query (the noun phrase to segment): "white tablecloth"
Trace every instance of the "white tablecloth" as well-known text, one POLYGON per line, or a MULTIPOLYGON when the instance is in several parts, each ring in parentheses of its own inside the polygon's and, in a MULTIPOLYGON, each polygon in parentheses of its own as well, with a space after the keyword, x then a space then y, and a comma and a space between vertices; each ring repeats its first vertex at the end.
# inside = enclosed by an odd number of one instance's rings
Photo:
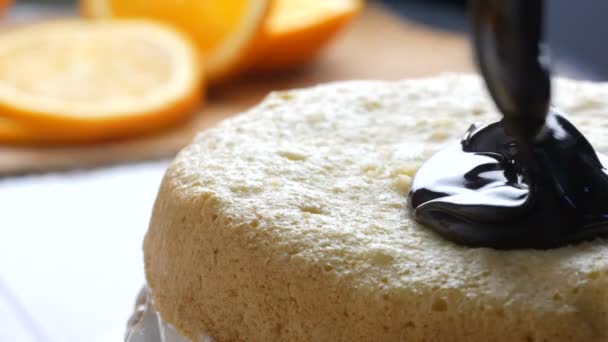
POLYGON ((135 297, 144 281, 141 245, 159 184, 167 162, 151 163, 93 171, 0 180, 0 342, 38 341, 42 342, 121 341, 127 319, 132 309, 135 297))

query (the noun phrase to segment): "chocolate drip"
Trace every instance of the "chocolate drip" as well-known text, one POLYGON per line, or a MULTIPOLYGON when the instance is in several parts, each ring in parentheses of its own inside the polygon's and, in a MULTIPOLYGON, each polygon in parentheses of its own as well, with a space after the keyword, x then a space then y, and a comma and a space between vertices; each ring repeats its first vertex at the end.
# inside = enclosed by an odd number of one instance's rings
POLYGON ((543 126, 550 102, 550 72, 547 62, 546 50, 542 44, 542 0, 471 0, 470 4, 473 33, 474 54, 489 91, 495 103, 504 116, 503 123, 510 135, 517 135, 529 140, 543 126))
POLYGON ((608 159, 596 153, 590 143, 563 115, 548 110, 550 97, 550 76, 541 54, 541 16, 542 2, 538 0, 471 0, 474 38, 477 59, 490 93, 503 114, 503 120, 480 128, 472 126, 465 134, 461 141, 439 152, 423 165, 416 176, 409 197, 409 203, 417 220, 433 229, 445 238, 464 245, 504 249, 523 248, 552 248, 608 236, 608 174, 601 163, 608 159))

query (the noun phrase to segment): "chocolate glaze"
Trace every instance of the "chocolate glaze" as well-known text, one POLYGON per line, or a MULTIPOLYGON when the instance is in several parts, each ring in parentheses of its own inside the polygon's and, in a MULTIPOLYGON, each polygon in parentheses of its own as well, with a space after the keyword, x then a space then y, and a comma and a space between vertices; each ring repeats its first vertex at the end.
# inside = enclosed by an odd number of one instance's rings
POLYGON ((542 1, 538 0, 472 0, 471 5, 476 56, 490 93, 503 114, 503 120, 480 128, 472 125, 460 141, 439 152, 423 165, 415 177, 408 199, 416 220, 430 227, 447 239, 464 245, 504 249, 523 248, 552 248, 608 236, 608 175, 602 164, 607 158, 597 154, 582 134, 561 114, 549 110, 550 90, 550 77, 540 49, 542 1))
POLYGON ((472 126, 460 143, 454 144, 436 154, 422 166, 414 180, 409 199, 417 220, 431 227, 447 239, 469 246, 482 246, 502 249, 523 248, 552 248, 608 235, 608 176, 600 160, 608 160, 603 156, 598 156, 583 135, 561 114, 549 113, 546 129, 535 143, 523 143, 506 134, 502 120, 479 129, 472 126))

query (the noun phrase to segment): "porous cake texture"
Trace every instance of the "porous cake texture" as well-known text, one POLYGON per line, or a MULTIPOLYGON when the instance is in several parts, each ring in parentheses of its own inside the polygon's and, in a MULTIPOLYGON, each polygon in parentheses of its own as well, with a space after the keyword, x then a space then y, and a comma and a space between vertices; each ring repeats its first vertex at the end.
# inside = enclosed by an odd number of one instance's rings
MULTIPOLYGON (((472 122, 488 123, 499 118, 479 78, 469 75, 445 75, 433 78, 392 82, 356 81, 323 85, 308 89, 272 93, 260 105, 201 134, 171 164, 162 183, 144 245, 146 274, 156 309, 165 320, 190 339, 203 332, 223 341, 608 341, 608 240, 598 240, 560 249, 503 251, 459 246, 445 240, 414 221, 407 207, 407 195, 412 178, 422 163, 442 146, 459 138, 472 122)), ((558 108, 566 112, 599 151, 608 151, 608 85, 557 79, 553 99, 558 108)))

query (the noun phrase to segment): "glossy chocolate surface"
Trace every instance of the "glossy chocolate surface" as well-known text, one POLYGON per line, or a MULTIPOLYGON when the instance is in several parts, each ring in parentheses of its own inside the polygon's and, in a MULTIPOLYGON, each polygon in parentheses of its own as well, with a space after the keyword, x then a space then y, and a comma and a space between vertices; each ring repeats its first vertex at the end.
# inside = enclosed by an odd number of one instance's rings
POLYGON ((415 177, 408 199, 416 220, 430 227, 447 239, 468 246, 504 249, 527 248, 547 249, 608 236, 608 175, 603 166, 608 159, 596 153, 584 136, 561 114, 549 110, 550 94, 550 76, 541 48, 542 4, 541 0, 472 0, 471 4, 474 42, 477 60, 491 95, 503 116, 503 120, 480 128, 472 126, 465 134, 460 143, 456 143, 435 155, 423 165, 415 177))
POLYGON ((461 141, 439 152, 423 165, 414 180, 409 200, 417 220, 431 227, 445 238, 464 245, 504 249, 523 248, 552 248, 608 235, 608 175, 602 165, 606 157, 597 155, 586 139, 567 119, 555 112, 548 116, 546 129, 535 143, 522 143, 505 133, 502 121, 480 128, 472 128, 461 141))

